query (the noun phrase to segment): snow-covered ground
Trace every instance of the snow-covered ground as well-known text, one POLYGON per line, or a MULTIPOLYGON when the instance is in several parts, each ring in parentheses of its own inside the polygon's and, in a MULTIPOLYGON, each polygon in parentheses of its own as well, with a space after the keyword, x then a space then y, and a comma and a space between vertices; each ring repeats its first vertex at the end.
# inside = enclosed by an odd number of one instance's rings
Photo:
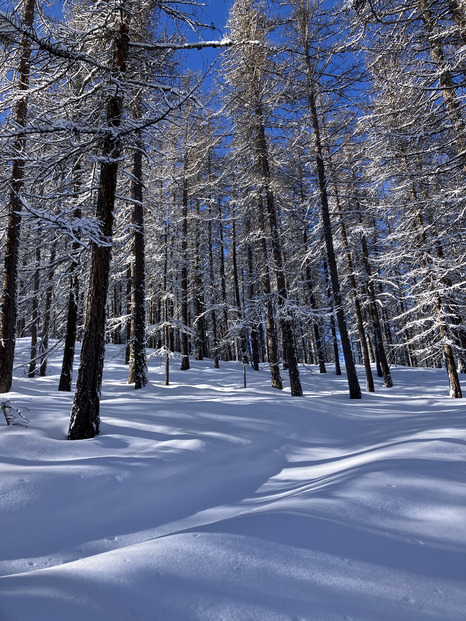
MULTIPOLYGON (((104 376, 101 435, 92 440, 69 442, 66 438, 72 395, 57 392, 60 356, 54 356, 48 377, 31 380, 18 375, 8 399, 30 419, 28 428, 8 426, 0 418, 0 621, 192 621, 274 621, 283 620, 348 621, 465 621, 466 611, 466 402, 449 399, 446 372, 439 370, 393 368, 394 389, 384 389, 378 380, 375 394, 364 393, 362 401, 349 401, 345 376, 319 375, 315 368, 302 369, 305 398, 292 398, 288 392, 270 389, 268 369, 248 373, 249 388, 242 388, 242 365, 224 362, 216 371, 210 361, 194 362, 187 373, 172 369, 172 386, 163 386, 163 370, 157 360, 150 365, 150 385, 140 392, 127 385, 122 348, 109 346, 104 376)), ((20 350, 26 359, 27 342, 19 341, 20 350)))

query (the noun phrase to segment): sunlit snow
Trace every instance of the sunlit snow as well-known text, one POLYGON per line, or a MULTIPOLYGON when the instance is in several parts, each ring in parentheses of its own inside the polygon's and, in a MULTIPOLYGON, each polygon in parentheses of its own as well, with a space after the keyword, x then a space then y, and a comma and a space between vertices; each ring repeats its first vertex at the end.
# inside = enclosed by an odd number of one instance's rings
MULTIPOLYGON (((155 621, 310 621, 464 621, 466 613, 466 408, 464 400, 450 399, 444 370, 393 368, 394 389, 386 389, 376 379, 376 394, 364 394, 361 402, 348 399, 345 376, 320 375, 316 367, 302 368, 303 399, 270 388, 267 366, 257 373, 248 370, 248 388, 244 389, 241 363, 224 363, 215 370, 211 361, 191 362, 192 370, 181 372, 173 360, 170 387, 163 386, 163 366, 155 359, 149 360, 150 384, 139 392, 128 386, 123 347, 108 346, 101 409, 101 434, 93 440, 71 442, 65 439, 73 395, 57 392, 61 351, 54 352, 47 378, 27 379, 18 367, 12 393, 4 396, 30 420, 29 427, 9 426, 0 419, 0 464, 1 470, 0 621, 155 621)), ((18 362, 27 360, 27 341, 19 340, 18 362)))

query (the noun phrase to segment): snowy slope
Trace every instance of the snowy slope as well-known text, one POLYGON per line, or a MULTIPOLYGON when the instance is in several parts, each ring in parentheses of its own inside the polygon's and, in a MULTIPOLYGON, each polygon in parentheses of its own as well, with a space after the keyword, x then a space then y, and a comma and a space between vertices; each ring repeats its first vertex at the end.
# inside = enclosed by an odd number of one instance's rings
MULTIPOLYGON (((216 371, 210 361, 194 362, 189 372, 172 371, 172 386, 164 387, 161 365, 155 360, 150 367, 151 384, 140 392, 127 385, 122 348, 108 347, 104 379, 101 435, 92 440, 71 442, 65 439, 73 395, 57 392, 60 357, 54 358, 49 377, 31 380, 18 375, 8 399, 31 420, 28 428, 7 426, 0 419, 0 621, 131 621, 251 620, 460 621, 466 620, 466 404, 449 398, 446 375, 442 370, 393 368, 395 387, 388 391, 378 382, 376 394, 364 394, 361 402, 348 400, 345 377, 318 374, 315 368, 302 370, 305 398, 293 398, 270 388, 267 369, 248 374, 249 388, 242 389, 242 366, 226 362, 216 371)), ((26 341, 19 341, 26 357, 26 341)))

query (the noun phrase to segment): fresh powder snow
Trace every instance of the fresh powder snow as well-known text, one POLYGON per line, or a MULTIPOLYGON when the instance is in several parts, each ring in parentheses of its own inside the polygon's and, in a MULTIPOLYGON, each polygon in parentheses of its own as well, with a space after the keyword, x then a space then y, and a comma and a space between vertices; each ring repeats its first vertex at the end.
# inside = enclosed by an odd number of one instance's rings
POLYGON ((191 361, 192 369, 181 373, 173 361, 170 386, 164 386, 164 367, 157 358, 149 362, 150 384, 138 392, 128 385, 123 346, 107 346, 101 409, 101 434, 92 440, 70 441, 66 439, 73 394, 57 391, 61 358, 59 348, 52 355, 47 378, 26 379, 20 363, 28 361, 28 340, 18 340, 17 367, 12 392, 2 396, 29 419, 29 427, 0 424, 0 464, 1 470, 0 621, 156 621, 465 621, 466 613, 466 408, 464 400, 449 398, 446 372, 439 369, 392 368, 395 388, 387 389, 376 379, 376 394, 364 393, 361 401, 348 399, 346 376, 320 375, 316 367, 300 367, 305 396, 300 398, 272 389, 266 364, 259 372, 248 371, 248 388, 243 388, 242 364, 231 361, 214 370, 211 360, 191 361))

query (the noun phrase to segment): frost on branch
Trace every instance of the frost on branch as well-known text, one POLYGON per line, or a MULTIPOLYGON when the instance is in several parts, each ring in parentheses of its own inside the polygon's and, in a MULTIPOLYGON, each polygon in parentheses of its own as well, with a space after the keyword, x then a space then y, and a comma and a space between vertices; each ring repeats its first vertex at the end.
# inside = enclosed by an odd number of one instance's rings
POLYGON ((30 421, 24 416, 20 410, 12 406, 11 402, 8 400, 2 400, 0 403, 0 408, 4 414, 7 425, 27 426, 30 421))

